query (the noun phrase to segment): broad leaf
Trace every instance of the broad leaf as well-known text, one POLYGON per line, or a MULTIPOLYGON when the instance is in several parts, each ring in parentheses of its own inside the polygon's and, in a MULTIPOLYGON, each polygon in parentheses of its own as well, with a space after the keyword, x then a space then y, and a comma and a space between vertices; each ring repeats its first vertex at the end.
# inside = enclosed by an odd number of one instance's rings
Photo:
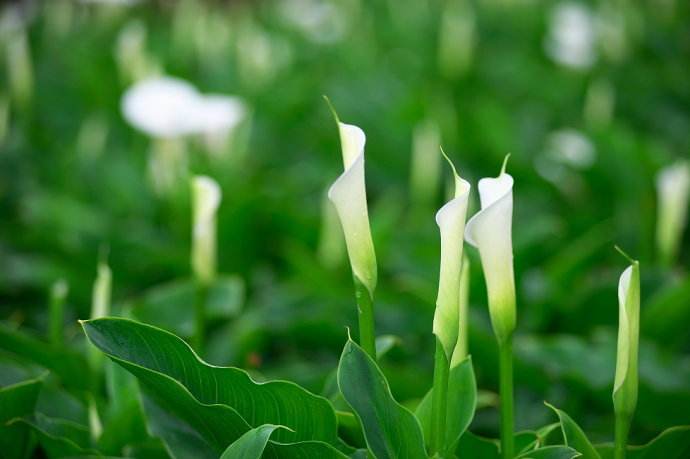
MULTIPOLYGON (((690 457, 690 425, 672 427, 664 431, 659 435, 648 443, 641 446, 628 446, 627 451, 627 459, 655 459, 659 458, 670 459, 685 459, 690 457)), ((614 457, 614 448, 612 444, 606 444, 602 445, 597 445, 596 448, 602 459, 610 459, 614 457)))
POLYGON ((599 454, 594 447, 584 432, 567 413, 547 403, 544 403, 556 413, 559 419, 565 445, 573 447, 582 454, 582 459, 601 459, 599 454))
POLYGON ((314 395, 292 383, 279 381, 256 384, 245 371, 235 368, 210 366, 198 358, 189 346, 176 336, 155 327, 124 319, 107 318, 83 322, 83 326, 90 340, 112 359, 136 376, 146 393, 162 406, 190 424, 217 448, 222 450, 252 427, 270 423, 289 427, 276 432, 276 441, 287 442, 318 440, 337 445, 335 413, 329 402, 324 398, 314 395))
POLYGON ((0 425, 3 425, 12 419, 32 414, 34 410, 43 382, 42 378, 32 379, 0 388, 0 425))
POLYGON ((94 456, 101 456, 98 451, 90 447, 90 433, 86 427, 67 420, 50 418, 39 413, 31 417, 16 419, 13 424, 23 424, 29 426, 35 433, 41 446, 51 458, 94 456))
POLYGON ((424 446, 421 428, 415 416, 394 399, 384 375, 373 360, 356 344, 352 340, 348 340, 343 351, 338 368, 338 385, 345 399, 360 420, 369 449, 378 459, 391 458, 420 458, 427 457, 424 446))
MULTIPOLYGON (((471 357, 467 358, 450 370, 448 383, 447 418, 446 438, 448 442, 448 450, 453 450, 462 435, 472 421, 476 407, 477 395, 476 382, 471 357)), ((431 417, 432 391, 429 391, 420 403, 415 414, 423 429, 425 440, 429 441, 431 433, 431 417)))

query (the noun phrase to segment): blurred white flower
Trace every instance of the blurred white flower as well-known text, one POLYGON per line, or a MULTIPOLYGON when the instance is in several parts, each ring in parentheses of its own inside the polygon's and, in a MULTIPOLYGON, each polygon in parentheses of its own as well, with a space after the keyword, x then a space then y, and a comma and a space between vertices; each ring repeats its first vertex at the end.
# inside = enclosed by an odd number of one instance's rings
POLYGON ((589 139, 581 132, 574 129, 568 128, 556 131, 549 135, 547 142, 547 151, 549 156, 556 161, 577 169, 586 169, 592 166, 596 159, 596 153, 593 145, 589 139))
POLYGON ((553 11, 550 18, 549 31, 545 44, 546 53, 558 63, 564 66, 577 69, 586 69, 592 66, 596 58, 594 21, 591 12, 586 6, 571 2, 560 2, 553 11))
POLYGON ((114 53, 122 79, 128 82, 141 80, 148 76, 157 74, 158 70, 157 66, 148 54, 146 49, 147 31, 146 27, 143 21, 139 19, 134 19, 126 23, 118 34, 114 49, 114 53))
POLYGON ((192 179, 193 215, 192 244, 191 262, 193 271, 197 280, 206 285, 212 282, 216 273, 216 214, 221 201, 222 194, 220 187, 215 180, 206 176, 196 176, 192 179))
POLYGON ((667 264, 672 263, 677 253, 683 231, 686 225, 688 205, 690 190, 690 161, 680 161, 663 169, 658 173, 656 181, 657 195, 657 227, 656 231, 657 247, 662 261, 667 264))
POLYGON ((247 116, 248 111, 246 105, 241 98, 237 97, 218 94, 210 94, 199 98, 192 117, 195 131, 203 135, 209 144, 213 146, 215 151, 225 145, 234 130, 247 116))
POLYGON ((195 124, 192 115, 197 113, 200 96, 196 88, 186 81, 176 78, 163 76, 143 80, 130 87, 123 96, 121 108, 125 119, 136 128, 154 138, 174 138, 194 133, 195 124))
POLYGON ((338 3, 320 0, 286 0, 279 3, 279 10, 284 19, 291 25, 302 32, 308 39, 316 43, 332 43, 341 40, 344 35, 347 28, 347 13, 338 3))

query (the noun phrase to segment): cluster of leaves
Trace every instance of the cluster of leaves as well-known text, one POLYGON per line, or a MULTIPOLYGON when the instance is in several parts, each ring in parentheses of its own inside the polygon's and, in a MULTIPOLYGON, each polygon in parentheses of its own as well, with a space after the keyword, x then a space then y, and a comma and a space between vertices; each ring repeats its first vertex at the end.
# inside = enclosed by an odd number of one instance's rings
MULTIPOLYGON (((627 60, 602 62, 589 73, 566 71, 544 58, 542 42, 548 12, 534 2, 516 2, 508 12, 488 1, 475 5, 477 48, 466 73, 454 79, 441 75, 435 62, 440 11, 416 0, 387 3, 346 2, 351 27, 341 42, 315 43, 280 17, 278 4, 203 7, 205 13, 241 32, 251 25, 276 46, 288 46, 293 60, 262 81, 242 75, 234 44, 208 55, 191 50, 195 31, 177 41, 169 28, 176 11, 145 5, 103 13, 91 6, 79 10, 66 33, 59 2, 48 2, 28 29, 36 80, 34 103, 28 110, 13 106, 0 157, 0 311, 0 438, 1 455, 24 457, 39 449, 51 457, 99 455, 142 457, 201 457, 257 451, 301 457, 359 455, 367 447, 379 457, 422 452, 427 436, 423 398, 430 385, 430 331, 438 258, 432 209, 405 206, 410 126, 432 113, 439 118, 446 150, 461 152, 459 164, 469 177, 491 174, 506 151, 513 151, 512 168, 516 181, 515 250, 519 314, 516 348, 517 427, 516 449, 527 458, 570 453, 564 445, 590 457, 611 457, 611 447, 599 443, 611 437, 611 390, 615 360, 615 255, 606 249, 614 239, 636 253, 645 265, 641 325, 640 400, 632 435, 631 457, 686 457, 688 431, 668 426, 690 423, 690 362, 687 358, 690 278, 685 270, 656 266, 653 253, 653 170, 688 148, 688 59, 681 59, 689 6, 679 1, 672 16, 659 15, 652 5, 629 7, 629 18, 634 27, 627 60), (211 363, 251 368, 251 374, 204 365, 182 342, 160 330, 120 319, 86 322, 96 344, 117 363, 97 362, 75 319, 86 317, 98 248, 107 242, 115 280, 115 312, 188 338, 191 334, 193 285, 188 279, 189 212, 186 192, 163 203, 147 187, 143 162, 149 144, 123 123, 117 110, 125 86, 110 52, 120 29, 133 19, 144 22, 149 32, 149 50, 169 73, 195 80, 204 90, 240 93, 256 108, 250 156, 238 171, 217 165, 190 145, 190 168, 217 177, 227 197, 219 213, 220 269, 242 276, 221 278, 210 294, 211 333, 203 357, 211 363), (342 112, 372 132, 367 167, 371 192, 373 232, 382 271, 377 301, 377 326, 395 346, 375 365, 350 341, 337 364, 346 336, 343 325, 355 323, 348 266, 325 269, 315 256, 321 192, 341 168, 332 122, 319 96, 328 93, 342 112), (549 131, 574 126, 590 137, 599 158, 589 170, 564 169, 558 182, 536 173, 549 131), (70 285, 64 347, 50 346, 35 332, 47 329, 45 298, 50 283, 64 277, 70 285), (597 78, 608 78, 617 93, 615 116, 607 127, 589 125, 581 118, 588 87, 597 78), (86 120, 107 125, 104 144, 84 142, 86 120), (215 394, 216 377, 245 383, 247 394, 215 394), (539 402, 546 399, 567 410, 588 432, 592 442, 559 410, 558 418, 539 402), (262 400, 265 413, 246 409, 247 400, 262 400), (164 353, 148 341, 163 341, 175 351, 164 353), (306 389, 287 383, 262 383, 273 378, 294 380, 306 389), (304 406, 290 406, 296 396, 304 406)), ((488 322, 479 263, 473 262, 470 349, 473 357, 454 378, 460 400, 448 409, 459 454, 469 457, 497 457, 496 430, 496 352, 488 322), (474 414, 474 370, 480 388, 474 414)), ((682 252, 680 266, 687 265, 688 253, 682 252)))

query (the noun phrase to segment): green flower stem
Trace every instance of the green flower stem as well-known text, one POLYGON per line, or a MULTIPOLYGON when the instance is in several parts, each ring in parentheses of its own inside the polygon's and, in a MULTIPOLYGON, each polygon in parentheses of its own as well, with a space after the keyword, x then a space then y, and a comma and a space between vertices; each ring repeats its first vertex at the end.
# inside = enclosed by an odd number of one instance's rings
POLYGON ((449 362, 446 356, 444 348, 440 341, 436 338, 435 362, 433 382, 432 401, 432 410, 431 419, 432 425, 431 430, 430 447, 432 455, 437 454, 443 454, 445 447, 446 417, 447 411, 447 399, 449 372, 449 362))
POLYGON ((514 456, 514 413, 513 380, 512 343, 512 335, 504 341, 499 343, 499 374, 500 382, 499 386, 500 398, 501 449, 502 459, 512 459, 514 456))
POLYGON ((50 341, 53 346, 63 346, 63 330, 64 310, 65 296, 56 291, 55 287, 51 293, 50 304, 49 333, 49 337, 50 341))
POLYGON ((195 304, 195 312, 194 333, 192 339, 192 346, 198 354, 202 354, 205 339, 206 305, 209 287, 203 282, 197 281, 195 304))
POLYGON ((626 455, 626 449, 631 422, 631 418, 623 413, 616 416, 615 423, 615 432, 614 455, 614 459, 625 459, 626 455))
POLYGON ((372 359, 376 361, 375 330, 373 304, 372 296, 366 286, 355 277, 354 279, 356 298, 358 309, 359 331, 359 344, 372 359))

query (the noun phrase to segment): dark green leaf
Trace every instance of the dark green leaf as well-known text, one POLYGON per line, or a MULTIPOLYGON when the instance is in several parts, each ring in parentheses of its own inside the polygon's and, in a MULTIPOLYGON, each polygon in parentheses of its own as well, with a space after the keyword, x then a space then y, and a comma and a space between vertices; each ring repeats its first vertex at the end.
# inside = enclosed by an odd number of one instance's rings
POLYGON ((90 447, 90 434, 88 428, 66 420, 50 418, 39 413, 34 416, 15 420, 14 424, 24 424, 30 427, 36 434, 41 447, 47 452, 48 456, 52 458, 92 456, 100 456, 100 453, 90 447))
POLYGON ((348 340, 343 351, 338 368, 338 383, 341 392, 360 420, 369 449, 378 459, 391 458, 420 458, 427 457, 424 446, 420 425, 412 413, 395 401, 384 376, 374 361, 356 344, 352 340, 348 340))
MULTIPOLYGON (((672 427, 664 431, 650 442, 641 446, 628 446, 627 459, 685 459, 690 457, 690 425, 672 427)), ((606 444, 602 445, 597 445, 596 448, 602 459, 610 459, 614 457, 614 449, 612 444, 606 444)))
POLYGON ((32 379, 0 388, 0 426, 15 418, 32 414, 33 413, 43 382, 41 377, 37 379, 32 379))
POLYGON ((269 423, 284 425, 289 428, 276 432, 276 441, 287 442, 317 440, 337 444, 335 413, 329 402, 323 398, 312 394, 293 383, 278 381, 259 384, 253 381, 245 371, 235 368, 213 367, 200 360, 186 343, 170 333, 155 327, 124 319, 108 318, 83 322, 83 326, 90 340, 112 359, 136 376, 147 393, 160 404, 191 425, 216 447, 224 449, 251 427, 269 423))
POLYGON ((546 446, 522 454, 517 457, 517 459, 571 459, 582 456, 579 452, 567 446, 546 446))

